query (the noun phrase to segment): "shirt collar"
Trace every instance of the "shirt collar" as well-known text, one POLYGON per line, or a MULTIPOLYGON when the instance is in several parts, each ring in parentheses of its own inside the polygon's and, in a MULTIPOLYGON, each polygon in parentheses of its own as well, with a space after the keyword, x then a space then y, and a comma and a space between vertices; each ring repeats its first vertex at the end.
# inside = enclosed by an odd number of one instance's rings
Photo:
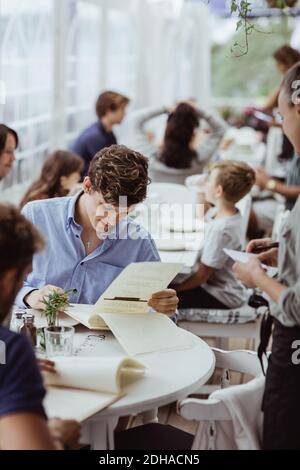
POLYGON ((99 127, 101 131, 102 132, 107 135, 110 135, 111 133, 112 132, 108 132, 103 124, 101 120, 99 120, 98 123, 99 123, 99 127))
POLYGON ((78 225, 75 220, 75 210, 76 204, 79 199, 83 193, 83 191, 80 191, 80 192, 73 196, 70 200, 68 208, 67 217, 67 227, 69 228, 72 223, 76 225, 78 225))

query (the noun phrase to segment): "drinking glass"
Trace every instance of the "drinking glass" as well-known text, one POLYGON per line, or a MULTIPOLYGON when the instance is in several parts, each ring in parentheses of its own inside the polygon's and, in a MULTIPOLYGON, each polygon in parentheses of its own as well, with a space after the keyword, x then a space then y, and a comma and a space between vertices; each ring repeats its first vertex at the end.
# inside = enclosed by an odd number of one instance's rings
POLYGON ((73 349, 73 340, 75 331, 73 327, 54 326, 44 328, 45 336, 45 344, 47 356, 49 358, 56 356, 71 356, 73 349))

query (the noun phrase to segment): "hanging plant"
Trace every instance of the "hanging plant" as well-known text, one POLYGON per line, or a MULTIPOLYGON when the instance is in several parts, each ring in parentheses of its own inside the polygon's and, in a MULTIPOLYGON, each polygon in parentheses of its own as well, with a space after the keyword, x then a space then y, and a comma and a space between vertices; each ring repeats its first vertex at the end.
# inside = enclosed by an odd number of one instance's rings
POLYGON ((236 32, 242 30, 244 34, 244 42, 241 44, 236 41, 232 47, 231 51, 235 56, 239 57, 247 54, 249 47, 249 37, 254 30, 256 30, 255 25, 249 21, 249 17, 252 10, 251 3, 246 0, 231 0, 231 14, 237 14, 238 19, 236 27, 236 32))
MULTIPOLYGON (((236 32, 240 30, 243 32, 243 36, 244 38, 242 44, 236 41, 231 48, 231 52, 237 57, 241 56, 246 55, 249 49, 249 37, 252 33, 254 31, 267 34, 266 32, 258 29, 255 26, 250 20, 250 15, 252 11, 252 6, 250 1, 244 0, 231 0, 230 4, 231 8, 231 14, 236 15, 238 20, 236 27, 236 32)), ((283 10, 284 15, 284 10, 294 6, 297 4, 298 0, 266 0, 270 8, 277 8, 283 10)))

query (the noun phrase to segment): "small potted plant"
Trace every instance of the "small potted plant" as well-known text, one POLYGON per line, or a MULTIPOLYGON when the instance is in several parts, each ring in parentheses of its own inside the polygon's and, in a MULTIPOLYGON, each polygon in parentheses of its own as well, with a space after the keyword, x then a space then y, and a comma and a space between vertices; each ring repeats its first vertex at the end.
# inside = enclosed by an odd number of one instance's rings
POLYGON ((40 347, 45 350, 45 331, 55 333, 58 335, 65 332, 68 328, 59 326, 59 314, 64 312, 70 306, 69 299, 70 295, 77 292, 76 288, 65 292, 54 291, 42 300, 45 305, 45 308, 43 313, 47 321, 48 326, 44 329, 40 329, 40 347))

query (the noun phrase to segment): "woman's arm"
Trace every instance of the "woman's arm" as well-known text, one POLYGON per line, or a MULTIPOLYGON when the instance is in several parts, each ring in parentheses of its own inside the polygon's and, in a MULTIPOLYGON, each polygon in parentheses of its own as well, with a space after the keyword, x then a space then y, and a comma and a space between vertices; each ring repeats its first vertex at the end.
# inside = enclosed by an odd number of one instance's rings
POLYGON ((239 279, 247 286, 252 288, 257 287, 267 294, 276 304, 278 304, 283 317, 285 317, 287 321, 292 321, 298 325, 300 325, 300 279, 294 285, 289 287, 269 277, 263 269, 261 268, 259 260, 254 256, 248 263, 236 263, 234 266, 234 271, 238 279, 239 279))
POLYGON ((295 201, 298 197, 300 194, 300 186, 288 186, 285 184, 280 182, 276 182, 276 185, 273 191, 284 196, 289 200, 295 201))
POLYGON ((279 86, 271 91, 266 100, 264 107, 264 109, 269 110, 273 110, 278 104, 278 98, 280 90, 279 86))
POLYGON ((244 263, 235 263, 233 266, 233 270, 237 278, 246 286, 250 288, 258 288, 265 292, 274 302, 278 303, 278 299, 282 292, 288 288, 276 280, 269 277, 266 272, 261 266, 261 262, 257 256, 252 255, 248 262, 244 263))
POLYGON ((137 112, 137 114, 133 122, 134 132, 135 138, 140 145, 144 145, 148 147, 151 146, 151 149, 149 149, 148 153, 154 152, 156 149, 152 142, 150 142, 149 137, 145 128, 146 123, 151 120, 164 114, 168 113, 168 109, 165 107, 160 108, 156 108, 152 109, 149 108, 145 110, 137 112))
MULTIPOLYGON (((273 180, 277 182, 272 191, 276 193, 280 194, 285 197, 289 200, 296 200, 300 194, 300 186, 289 186, 279 181, 273 180)), ((268 175, 264 169, 260 167, 256 169, 256 184, 262 188, 266 190, 268 182, 272 179, 270 175, 268 175)))
POLYGON ((260 269, 258 273, 258 270, 255 275, 256 277, 256 281, 257 287, 267 294, 275 303, 279 303, 280 296, 283 291, 287 290, 287 286, 284 285, 274 279, 269 277, 266 272, 262 269, 260 269))
POLYGON ((200 146, 197 150, 198 160, 202 162, 208 161, 213 155, 218 148, 227 128, 227 125, 223 119, 219 116, 199 110, 199 116, 205 120, 209 125, 211 129, 211 133, 200 146))
POLYGON ((258 287, 270 297, 272 301, 278 304, 282 313, 286 318, 287 320, 292 321, 299 325, 300 325, 300 279, 294 285, 289 287, 269 277, 262 268, 259 259, 254 256, 246 263, 236 263, 233 268, 237 278, 243 282, 247 286, 253 288, 258 287))

